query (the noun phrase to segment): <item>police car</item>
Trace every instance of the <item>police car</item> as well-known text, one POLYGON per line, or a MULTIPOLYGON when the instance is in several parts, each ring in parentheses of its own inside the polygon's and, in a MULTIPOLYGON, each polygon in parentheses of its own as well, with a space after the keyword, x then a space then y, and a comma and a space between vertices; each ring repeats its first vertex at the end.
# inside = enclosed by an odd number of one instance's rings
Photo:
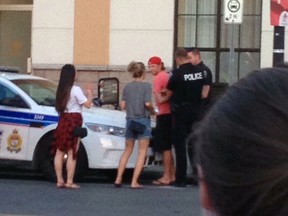
MULTIPOLYGON (((57 125, 58 115, 54 108, 56 95, 57 83, 51 81, 44 78, 34 76, 26 74, 8 73, 0 73, 0 159, 6 161, 26 161, 31 162, 33 170, 41 170, 50 180, 55 181, 55 174, 53 164, 53 155, 50 154, 50 146, 53 139, 53 132, 57 125)), ((85 174, 88 168, 97 169, 116 169, 118 165, 119 159, 125 147, 125 112, 117 110, 94 107, 83 110, 83 126, 88 129, 88 136, 82 139, 79 148, 75 178, 77 180, 81 179, 85 174)), ((136 148, 127 164, 127 168, 133 168, 135 164, 137 153, 136 148)))

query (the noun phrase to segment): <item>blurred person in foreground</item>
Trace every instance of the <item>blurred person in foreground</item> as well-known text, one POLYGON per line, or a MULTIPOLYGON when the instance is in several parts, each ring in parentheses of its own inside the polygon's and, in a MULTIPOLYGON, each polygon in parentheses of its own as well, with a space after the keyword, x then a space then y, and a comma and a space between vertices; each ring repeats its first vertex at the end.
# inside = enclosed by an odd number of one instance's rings
POLYGON ((190 140, 197 143, 197 161, 199 170, 201 203, 207 215, 230 216, 288 216, 288 174, 287 170, 288 164, 288 75, 287 69, 273 68, 268 68, 253 72, 229 88, 222 98, 213 106, 194 134, 192 134, 190 140))

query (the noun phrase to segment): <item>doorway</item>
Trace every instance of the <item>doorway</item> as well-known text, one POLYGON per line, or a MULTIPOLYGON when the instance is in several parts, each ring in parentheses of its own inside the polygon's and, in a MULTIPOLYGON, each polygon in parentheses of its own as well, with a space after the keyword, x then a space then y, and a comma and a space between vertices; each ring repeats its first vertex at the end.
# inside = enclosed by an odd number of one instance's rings
POLYGON ((27 73, 27 67, 31 54, 31 43, 32 21, 32 11, 33 5, 31 4, 21 5, 15 4, 15 1, 5 1, 9 4, 0 4, 0 67, 6 67, 16 69, 21 73, 27 73))

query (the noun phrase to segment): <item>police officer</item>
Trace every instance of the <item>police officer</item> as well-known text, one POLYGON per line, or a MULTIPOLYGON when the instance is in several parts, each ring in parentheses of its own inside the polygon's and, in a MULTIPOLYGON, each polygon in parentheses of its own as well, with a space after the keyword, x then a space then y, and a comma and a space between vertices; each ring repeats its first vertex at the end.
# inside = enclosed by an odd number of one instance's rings
POLYGON ((167 86, 167 97, 170 97, 172 112, 174 118, 173 135, 173 143, 175 147, 176 159, 176 177, 175 186, 180 187, 186 187, 187 164, 187 160, 186 139, 191 131, 192 125, 200 118, 201 110, 201 102, 204 96, 206 95, 202 95, 203 89, 205 86, 205 78, 202 72, 197 70, 197 68, 190 63, 186 49, 177 49, 175 53, 175 60, 178 68, 173 71, 170 79, 167 86))
POLYGON ((197 67, 197 71, 202 72, 205 79, 205 87, 204 85, 203 90, 202 94, 203 96, 202 103, 202 109, 203 115, 209 108, 211 87, 212 83, 212 73, 209 67, 205 65, 203 61, 202 60, 200 51, 196 48, 192 48, 187 50, 189 60, 191 64, 197 67))

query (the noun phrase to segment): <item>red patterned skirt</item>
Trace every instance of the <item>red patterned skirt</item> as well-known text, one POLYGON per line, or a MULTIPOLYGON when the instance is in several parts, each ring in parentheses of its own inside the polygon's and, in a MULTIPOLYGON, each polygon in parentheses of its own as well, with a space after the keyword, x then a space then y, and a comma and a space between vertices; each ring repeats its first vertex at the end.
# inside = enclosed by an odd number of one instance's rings
POLYGON ((57 149, 63 152, 66 152, 71 149, 73 150, 73 158, 76 159, 77 155, 77 143, 79 138, 74 136, 73 134, 73 130, 77 127, 81 127, 83 122, 82 116, 81 113, 63 113, 65 114, 61 115, 59 120, 58 125, 54 133, 55 140, 52 144, 51 151, 52 154, 55 154, 56 150, 57 149))

